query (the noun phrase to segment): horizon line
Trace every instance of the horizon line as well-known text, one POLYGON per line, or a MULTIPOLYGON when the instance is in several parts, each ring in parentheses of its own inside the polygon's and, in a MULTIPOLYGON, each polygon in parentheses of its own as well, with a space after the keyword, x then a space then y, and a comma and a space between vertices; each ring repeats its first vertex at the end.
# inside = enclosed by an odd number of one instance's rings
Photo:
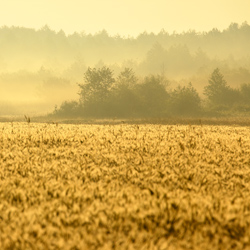
POLYGON ((63 32, 66 37, 67 37, 71 36, 75 34, 88 36, 89 35, 94 36, 100 34, 104 32, 110 37, 113 38, 117 37, 124 38, 131 38, 136 39, 141 35, 145 34, 149 35, 152 34, 156 36, 162 33, 170 35, 180 35, 190 33, 196 33, 197 35, 201 35, 206 34, 215 30, 221 32, 225 31, 231 26, 236 24, 239 28, 246 25, 249 26, 248 22, 244 20, 241 24, 236 22, 231 22, 227 27, 227 28, 220 29, 216 27, 213 28, 208 30, 198 31, 195 29, 191 28, 187 30, 184 30, 180 32, 176 31, 177 30, 172 31, 172 33, 167 31, 163 28, 158 32, 144 30, 144 31, 140 32, 136 35, 132 35, 128 34, 127 35, 123 35, 119 33, 116 33, 112 35, 108 30, 104 28, 99 30, 99 31, 87 33, 84 29, 81 31, 65 32, 62 28, 58 30, 51 28, 48 23, 44 25, 39 28, 29 27, 25 26, 11 25, 4 25, 0 26, 0 29, 7 28, 13 28, 28 29, 36 31, 36 32, 45 29, 47 29, 56 33, 57 34, 63 32))

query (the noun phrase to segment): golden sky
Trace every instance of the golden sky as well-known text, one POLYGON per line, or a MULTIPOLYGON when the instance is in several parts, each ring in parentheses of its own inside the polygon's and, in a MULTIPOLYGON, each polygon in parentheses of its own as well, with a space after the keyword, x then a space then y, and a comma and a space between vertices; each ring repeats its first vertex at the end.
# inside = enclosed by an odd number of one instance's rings
POLYGON ((136 36, 145 31, 158 33, 162 29, 170 33, 174 31, 179 32, 191 30, 202 31, 208 31, 215 27, 222 30, 228 27, 230 23, 235 22, 240 24, 246 21, 250 24, 250 0, 149 0, 0 0, 0 26, 20 26, 39 29, 45 25, 56 31, 62 29, 68 34, 85 31, 93 34, 101 30, 106 29, 111 36, 116 34, 136 36))

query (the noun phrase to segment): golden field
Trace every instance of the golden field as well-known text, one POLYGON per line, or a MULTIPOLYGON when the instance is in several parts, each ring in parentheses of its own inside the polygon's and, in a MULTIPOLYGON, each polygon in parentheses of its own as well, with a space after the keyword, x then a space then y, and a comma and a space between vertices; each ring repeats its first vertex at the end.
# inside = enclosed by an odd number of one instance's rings
POLYGON ((72 125, 19 122, 21 123, 0 123, 0 249, 65 249, 69 250, 84 249, 235 249, 250 249, 250 127, 231 126, 185 125, 130 125, 126 124, 110 125, 72 125))

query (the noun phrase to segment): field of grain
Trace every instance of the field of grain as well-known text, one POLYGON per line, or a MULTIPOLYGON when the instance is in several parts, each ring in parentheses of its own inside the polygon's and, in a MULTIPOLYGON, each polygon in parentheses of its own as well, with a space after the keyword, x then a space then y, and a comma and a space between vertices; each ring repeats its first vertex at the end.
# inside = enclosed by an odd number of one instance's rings
POLYGON ((250 249, 250 127, 223 126, 145 125, 76 125, 25 123, 0 123, 0 249, 72 249, 214 249, 250 249))

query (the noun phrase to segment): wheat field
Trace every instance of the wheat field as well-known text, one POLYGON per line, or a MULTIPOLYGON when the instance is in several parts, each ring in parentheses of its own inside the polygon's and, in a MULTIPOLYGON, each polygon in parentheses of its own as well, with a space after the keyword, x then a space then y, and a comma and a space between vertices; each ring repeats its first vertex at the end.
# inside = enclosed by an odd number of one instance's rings
POLYGON ((126 124, 110 125, 78 125, 31 123, 0 123, 0 249, 65 249, 69 250, 84 249, 227 249, 250 249, 250 127, 231 126, 149 125, 130 125, 126 124))

